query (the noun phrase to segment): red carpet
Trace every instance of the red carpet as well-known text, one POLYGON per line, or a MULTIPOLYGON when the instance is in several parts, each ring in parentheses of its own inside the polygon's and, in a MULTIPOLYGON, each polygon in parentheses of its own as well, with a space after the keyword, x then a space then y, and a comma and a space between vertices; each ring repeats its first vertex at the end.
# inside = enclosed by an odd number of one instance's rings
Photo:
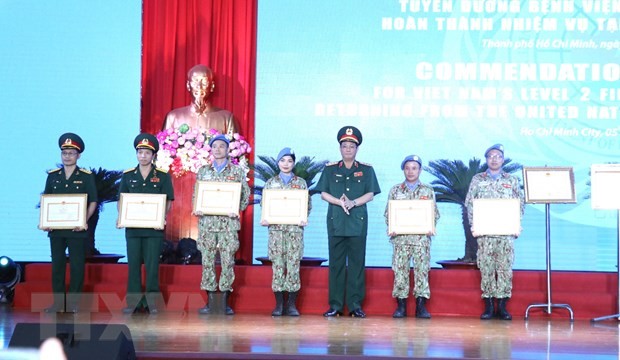
MULTIPOLYGON (((617 274, 594 272, 552 272, 552 299, 554 304, 570 304, 577 319, 586 319, 617 313, 617 274)), ((479 287, 480 276, 478 270, 458 270, 432 269, 430 274, 431 298, 427 306, 432 315, 468 316, 479 316, 483 309, 479 287)), ((200 265, 160 265, 160 282, 167 310, 174 311, 188 310, 193 311, 204 305, 205 295, 199 288, 201 269, 200 265)), ((271 266, 237 266, 232 304, 237 313, 261 313, 270 314, 275 303, 271 287, 271 266)), ((91 311, 119 311, 124 305, 127 270, 126 264, 88 264, 84 290, 91 295, 90 303, 91 311)), ((17 286, 14 303, 15 308, 37 311, 49 305, 51 301, 51 264, 27 264, 26 280, 17 286)), ((513 296, 508 306, 514 317, 523 317, 527 306, 534 303, 546 303, 546 273, 542 271, 514 271, 513 296)), ((328 267, 302 267, 302 287, 298 302, 298 308, 302 314, 320 314, 328 308, 327 297, 328 267)), ((366 272, 367 278, 367 295, 363 307, 368 315, 391 315, 395 307, 395 302, 391 296, 393 274, 390 268, 368 268, 366 272)), ((553 309, 551 318, 568 318, 568 312, 563 309, 553 309)), ((530 319, 550 317, 540 309, 531 309, 530 319)), ((409 313, 414 314, 414 301, 410 299, 408 306, 409 313)))

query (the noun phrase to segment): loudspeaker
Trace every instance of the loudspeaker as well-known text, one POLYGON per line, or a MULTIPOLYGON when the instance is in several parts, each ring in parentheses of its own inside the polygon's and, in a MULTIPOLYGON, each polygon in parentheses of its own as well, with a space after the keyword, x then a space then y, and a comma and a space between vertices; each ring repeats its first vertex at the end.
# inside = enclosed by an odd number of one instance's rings
POLYGON ((9 343, 9 348, 38 348, 44 340, 50 337, 57 337, 62 343, 68 359, 136 359, 135 350, 129 329, 126 325, 116 324, 77 324, 70 323, 66 324, 54 323, 17 323, 9 343))

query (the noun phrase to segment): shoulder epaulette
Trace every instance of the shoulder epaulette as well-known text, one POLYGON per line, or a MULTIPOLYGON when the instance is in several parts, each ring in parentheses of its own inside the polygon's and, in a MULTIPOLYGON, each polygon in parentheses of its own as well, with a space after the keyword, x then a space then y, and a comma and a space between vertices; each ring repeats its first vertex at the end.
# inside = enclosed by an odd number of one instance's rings
POLYGON ((164 173, 167 173, 168 171, 169 170, 165 169, 157 167, 156 170, 164 173))
POLYGON ((358 162, 358 163, 366 166, 372 167, 372 166, 371 164, 359 161, 358 162))
POLYGON ((336 165, 340 162, 338 161, 333 161, 335 162, 330 162, 325 165, 326 166, 331 166, 336 165))
POLYGON ((84 168, 79 168, 80 171, 85 173, 88 174, 92 174, 92 171, 89 170, 84 168))
POLYGON ((61 170, 63 168, 57 168, 55 169, 49 170, 48 173, 49 174, 56 172, 61 170))
POLYGON ((130 168, 125 170, 124 169, 123 173, 127 173, 131 172, 135 170, 135 168, 130 168))

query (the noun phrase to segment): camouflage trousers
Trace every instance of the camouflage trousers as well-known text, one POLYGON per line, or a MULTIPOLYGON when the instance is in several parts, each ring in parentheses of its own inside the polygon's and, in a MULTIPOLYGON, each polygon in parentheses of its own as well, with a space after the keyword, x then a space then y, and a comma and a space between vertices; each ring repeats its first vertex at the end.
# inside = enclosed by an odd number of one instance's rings
POLYGON ((221 271, 219 283, 219 290, 223 292, 228 291, 232 291, 232 285, 235 279, 234 268, 235 261, 234 257, 236 252, 239 248, 238 231, 218 232, 209 232, 205 231, 200 233, 197 243, 197 248, 202 252, 202 271, 201 290, 216 291, 218 286, 216 282, 215 261, 216 254, 219 250, 221 265, 221 271))
POLYGON ((484 236, 478 238, 477 264, 481 273, 481 282, 482 298, 510 298, 512 290, 512 268, 514 260, 514 238, 509 236, 484 236))
POLYGON ((300 279, 300 261, 303 255, 304 246, 303 241, 303 232, 298 232, 270 230, 269 233, 268 256, 272 263, 272 269, 273 273, 272 282, 272 290, 275 292, 295 292, 299 290, 301 286, 300 279))
POLYGON ((428 274, 430 269, 430 240, 426 238, 415 240, 415 243, 403 244, 393 244, 392 268, 394 272, 394 285, 392 295, 395 298, 407 298, 409 294, 410 284, 410 265, 412 258, 415 269, 414 272, 414 288, 413 293, 414 297, 430 298, 430 290, 428 278, 428 274))

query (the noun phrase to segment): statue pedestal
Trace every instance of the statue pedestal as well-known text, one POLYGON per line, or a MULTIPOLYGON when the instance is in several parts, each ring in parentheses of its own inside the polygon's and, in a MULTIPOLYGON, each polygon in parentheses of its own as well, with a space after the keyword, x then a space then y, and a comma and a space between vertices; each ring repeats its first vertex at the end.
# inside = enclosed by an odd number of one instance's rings
POLYGON ((196 217, 192 215, 192 199, 196 177, 194 173, 189 172, 179 178, 172 175, 172 179, 174 190, 175 199, 172 203, 172 206, 168 214, 165 233, 165 239, 175 242, 183 238, 191 238, 195 240, 198 238, 198 221, 196 217))

